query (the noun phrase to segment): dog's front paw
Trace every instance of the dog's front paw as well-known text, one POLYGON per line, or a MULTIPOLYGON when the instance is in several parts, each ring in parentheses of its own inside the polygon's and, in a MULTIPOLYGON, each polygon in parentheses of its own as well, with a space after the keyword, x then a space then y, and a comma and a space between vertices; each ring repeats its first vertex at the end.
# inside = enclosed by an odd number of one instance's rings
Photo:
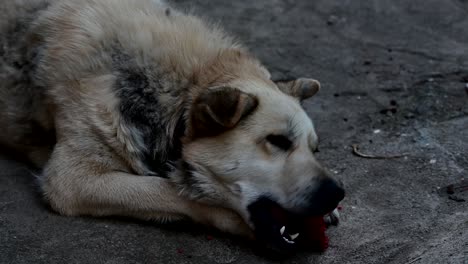
POLYGON ((335 208, 332 212, 324 216, 325 223, 329 226, 332 225, 336 226, 338 225, 340 220, 340 216, 339 212, 337 208, 335 208))
POLYGON ((213 226, 222 231, 230 233, 236 235, 238 235, 252 239, 255 237, 253 231, 247 223, 243 219, 240 215, 233 211, 226 209, 222 208, 221 210, 217 209, 217 212, 213 216, 211 220, 213 226))
POLYGON ((253 239, 254 235, 253 231, 247 223, 243 219, 239 214, 232 210, 220 207, 202 205, 197 208, 197 212, 193 218, 194 221, 213 227, 223 232, 224 232, 249 238, 249 239, 253 239))

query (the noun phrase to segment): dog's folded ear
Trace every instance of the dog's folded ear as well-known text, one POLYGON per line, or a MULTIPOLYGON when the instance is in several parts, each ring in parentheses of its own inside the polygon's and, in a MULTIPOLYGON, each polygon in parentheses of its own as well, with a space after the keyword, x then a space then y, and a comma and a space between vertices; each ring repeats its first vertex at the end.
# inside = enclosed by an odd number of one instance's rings
POLYGON ((197 137, 212 136, 217 135, 236 126, 240 121, 243 118, 253 112, 258 105, 258 99, 253 95, 243 92, 238 89, 230 87, 218 87, 205 90, 195 99, 191 112, 191 118, 192 136, 197 137))
POLYGON ((304 100, 311 97, 317 93, 320 89, 320 84, 317 80, 305 78, 301 78, 293 80, 280 80, 275 82, 279 89, 285 93, 297 98, 300 100, 304 100))

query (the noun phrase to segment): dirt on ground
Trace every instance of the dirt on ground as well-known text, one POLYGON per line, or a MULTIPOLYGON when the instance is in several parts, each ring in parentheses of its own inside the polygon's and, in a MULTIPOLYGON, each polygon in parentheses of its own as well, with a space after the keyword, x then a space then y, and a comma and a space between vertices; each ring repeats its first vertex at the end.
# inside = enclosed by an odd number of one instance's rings
POLYGON ((286 260, 276 261, 257 253, 250 243, 191 225, 167 226, 114 218, 98 219, 81 217, 73 218, 60 216, 50 211, 40 200, 34 181, 34 175, 23 165, 8 159, 8 152, 0 161, 0 263, 242 263, 249 264, 272 263, 464 263, 468 263, 468 92, 468 0, 360 1, 324 0, 192 1, 176 0, 175 5, 218 22, 239 39, 271 69, 274 78, 312 77, 321 81, 322 89, 317 96, 305 102, 304 106, 314 121, 320 140, 318 157, 346 186, 347 196, 343 202, 341 225, 329 229, 330 249, 324 254, 302 253, 286 260), (353 154, 353 143, 356 147, 361 156, 353 154), (365 155, 381 157, 370 158, 365 155))

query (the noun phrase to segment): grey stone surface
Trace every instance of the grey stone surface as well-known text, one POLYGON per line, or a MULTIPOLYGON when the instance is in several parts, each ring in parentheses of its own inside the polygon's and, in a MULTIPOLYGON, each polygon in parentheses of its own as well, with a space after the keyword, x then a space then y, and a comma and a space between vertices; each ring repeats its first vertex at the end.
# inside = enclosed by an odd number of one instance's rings
MULTIPOLYGON (((282 263, 468 263, 468 191, 457 194, 466 202, 450 200, 443 187, 468 179, 468 0, 360 1, 335 0, 183 1, 176 0, 176 5, 220 22, 263 60, 277 78, 304 76, 320 79, 323 89, 317 96, 305 102, 305 107, 314 121, 321 140, 319 157, 347 186, 347 198, 343 201, 342 224, 329 230, 331 248, 323 255, 301 253, 282 263), (402 159, 366 159, 352 155, 350 144, 359 144, 362 152, 383 155, 408 154, 402 159)), ((34 183, 34 176, 22 165, 4 157, 0 162, 0 263, 277 263, 254 252, 246 242, 189 225, 166 226, 114 218, 99 219, 62 217, 53 213, 41 202, 34 183)))

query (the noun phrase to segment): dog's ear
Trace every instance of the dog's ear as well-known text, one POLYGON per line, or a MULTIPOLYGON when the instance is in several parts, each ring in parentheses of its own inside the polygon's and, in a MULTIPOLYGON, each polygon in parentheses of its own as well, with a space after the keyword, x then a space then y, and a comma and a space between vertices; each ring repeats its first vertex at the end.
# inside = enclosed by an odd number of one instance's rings
POLYGON ((283 81, 285 80, 275 81, 275 82, 279 89, 285 93, 297 98, 300 100, 304 100, 311 97, 317 93, 320 89, 320 84, 317 80, 305 78, 298 78, 300 79, 291 80, 283 81))
POLYGON ((196 137, 211 136, 217 135, 236 126, 241 119, 253 112, 258 105, 258 99, 253 95, 243 92, 238 89, 229 87, 218 87, 203 91, 195 100, 192 108, 191 115, 192 136, 196 137))

